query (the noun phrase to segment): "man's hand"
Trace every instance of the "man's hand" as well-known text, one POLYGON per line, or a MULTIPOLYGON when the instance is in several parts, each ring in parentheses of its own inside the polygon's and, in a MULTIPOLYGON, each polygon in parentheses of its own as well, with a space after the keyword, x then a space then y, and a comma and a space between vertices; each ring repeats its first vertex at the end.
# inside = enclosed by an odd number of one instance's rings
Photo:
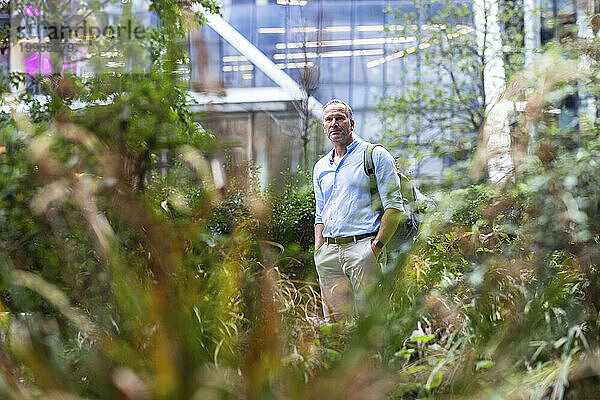
POLYGON ((380 256, 383 251, 383 249, 378 248, 380 247, 375 246, 375 240, 374 240, 370 242, 371 248, 374 254, 376 259, 378 260, 380 256))
POLYGON ((378 259, 380 255, 383 250, 373 245, 376 241, 380 241, 384 244, 387 244, 396 230, 403 215, 402 211, 391 208, 388 208, 384 213, 382 217, 380 227, 378 232, 375 238, 371 242, 371 247, 377 259, 378 259))
POLYGON ((324 241, 324 239, 322 233, 324 228, 324 224, 316 224, 315 227, 315 252, 323 245, 324 241))

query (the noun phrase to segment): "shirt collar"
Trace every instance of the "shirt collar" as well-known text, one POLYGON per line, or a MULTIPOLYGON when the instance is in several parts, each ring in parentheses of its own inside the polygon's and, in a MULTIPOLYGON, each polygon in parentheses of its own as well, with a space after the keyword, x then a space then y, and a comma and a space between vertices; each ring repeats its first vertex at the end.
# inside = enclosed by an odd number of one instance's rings
MULTIPOLYGON (((355 135, 353 136, 354 140, 346 147, 347 151, 346 155, 347 154, 351 153, 358 145, 358 143, 362 140, 355 135)), ((335 147, 331 152, 329 160, 330 164, 334 164, 334 161, 335 147)))

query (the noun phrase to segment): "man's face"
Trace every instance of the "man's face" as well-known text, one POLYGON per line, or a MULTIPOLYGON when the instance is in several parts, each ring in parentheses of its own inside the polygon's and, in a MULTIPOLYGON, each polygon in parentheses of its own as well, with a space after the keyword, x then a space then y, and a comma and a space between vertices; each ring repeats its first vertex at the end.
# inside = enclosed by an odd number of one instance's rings
POLYGON ((354 120, 348 119, 348 118, 344 104, 334 103, 325 108, 323 115, 323 126, 324 132, 333 143, 345 143, 351 141, 351 137, 354 126, 354 120))

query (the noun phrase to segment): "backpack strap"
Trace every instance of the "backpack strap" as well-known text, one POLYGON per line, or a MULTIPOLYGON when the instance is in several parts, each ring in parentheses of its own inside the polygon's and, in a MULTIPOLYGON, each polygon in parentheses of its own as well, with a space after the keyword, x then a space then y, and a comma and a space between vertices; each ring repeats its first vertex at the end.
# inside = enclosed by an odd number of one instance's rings
POLYGON ((414 184, 407 176, 400 172, 398 174, 400 179, 402 196, 404 201, 409 201, 413 204, 417 199, 418 195, 417 192, 420 193, 414 184), (407 184, 409 192, 404 191, 407 184))
POLYGON ((369 185, 371 201, 371 207, 373 211, 378 210, 383 210, 382 202, 379 193, 375 173, 375 167, 373 159, 373 152, 376 147, 384 147, 380 144, 368 144, 366 149, 364 150, 363 159, 364 170, 365 174, 369 177, 370 181, 369 185))

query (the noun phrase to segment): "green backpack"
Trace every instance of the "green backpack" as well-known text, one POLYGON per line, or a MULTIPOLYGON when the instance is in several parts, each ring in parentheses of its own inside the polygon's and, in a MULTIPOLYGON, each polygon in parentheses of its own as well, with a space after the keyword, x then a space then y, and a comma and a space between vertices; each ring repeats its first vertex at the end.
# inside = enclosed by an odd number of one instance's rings
MULTIPOLYGON (((428 203, 432 201, 421 192, 408 177, 401 173, 398 173, 400 180, 402 196, 406 213, 406 219, 398 227, 396 232, 388 244, 388 248, 393 249, 399 248, 403 244, 408 242, 414 239, 418 233, 420 225, 419 210, 416 203, 421 202, 428 203)), ((384 147, 380 144, 369 144, 367 148, 364 152, 364 171, 370 179, 370 184, 371 204, 373 209, 382 209, 382 204, 377 185, 375 174, 375 168, 373 160, 373 151, 377 146, 384 147)))

